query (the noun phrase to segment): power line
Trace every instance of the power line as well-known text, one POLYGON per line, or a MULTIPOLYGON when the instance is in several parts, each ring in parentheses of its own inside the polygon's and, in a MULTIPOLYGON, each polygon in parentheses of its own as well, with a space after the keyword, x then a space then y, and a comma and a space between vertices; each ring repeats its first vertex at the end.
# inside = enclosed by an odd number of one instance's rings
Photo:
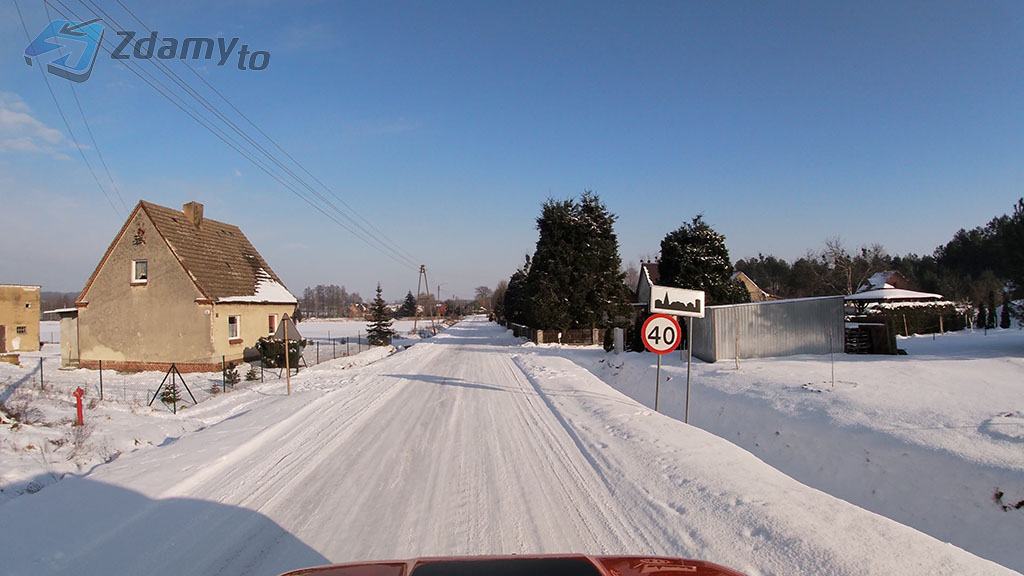
MULTIPOLYGON (((126 59, 125 67, 219 139, 301 199, 325 216, 373 248, 394 259, 399 263, 409 265, 411 260, 394 251, 388 252, 389 246, 373 236, 365 237, 305 196, 259 160, 254 155, 243 150, 239 142, 213 125, 212 120, 204 118, 202 113, 186 103, 180 102, 168 87, 137 65, 130 65, 126 59), (380 245, 374 245, 371 240, 377 241, 380 245)), ((308 189, 323 202, 339 214, 351 221, 351 218, 306 184, 296 175, 252 138, 242 131, 172 71, 161 62, 157 62, 165 68, 160 71, 226 124, 290 176, 308 189)), ((77 14, 60 0, 55 0, 65 11, 78 19, 77 14)), ((97 6, 96 8, 116 26, 120 27, 112 17, 97 6)), ((46 0, 47 4, 66 18, 66 13, 46 0)), ((105 51, 112 53, 106 45, 100 44, 105 51)))
MULTIPOLYGON (((130 209, 124 200, 113 178, 92 131, 83 108, 79 99, 73 82, 68 79, 68 84, 70 88, 84 124, 92 142, 95 150, 107 175, 116 196, 125 211, 130 211, 130 209)), ((48 5, 44 4, 44 8, 47 14, 47 18, 51 23, 51 31, 52 29, 52 18, 50 14, 48 5)), ((63 45, 58 48, 63 56, 63 45)))
MULTIPOLYGON (((47 77, 47 74, 42 65, 38 67, 53 101, 66 128, 94 180, 111 207, 120 218, 121 214, 100 182, 76 137, 56 97, 47 77)), ((13 0, 20 21, 28 42, 32 43, 32 38, 29 32, 18 3, 17 0, 13 0)))
MULTIPOLYGON (((340 209, 321 193, 312 187, 287 166, 252 137, 246 133, 201 94, 161 61, 157 60, 153 63, 164 75, 222 122, 275 165, 294 181, 307 190, 323 203, 326 207, 346 220, 351 226, 343 224, 332 217, 331 219, 368 245, 401 263, 408 265, 415 265, 415 261, 408 256, 398 251, 394 242, 389 239, 386 243, 364 227, 346 212, 340 209)), ((104 16, 114 27, 123 29, 116 19, 94 2, 88 2, 94 14, 104 16)), ((208 85, 210 84, 189 66, 188 68, 208 85)), ((70 12, 75 13, 60 0, 55 0, 70 12)), ((132 14, 146 29, 152 32, 138 17, 132 14)), ((172 92, 169 88, 158 82, 168 94, 172 92)), ((301 193, 289 187, 292 192, 302 197, 301 193)), ((254 125, 268 140, 272 140, 254 125)), ((198 110, 192 109, 196 114, 203 116, 198 110)), ((229 106, 238 111, 235 107, 228 102, 229 106)), ((251 157, 247 157, 252 162, 256 162, 251 157)), ((285 152, 297 165, 298 163, 285 152)), ((321 213, 326 212, 322 209, 318 208, 321 213)), ((161 94, 170 99, 166 93, 161 94)), ((338 200, 347 206, 340 198, 338 200)), ((87 2, 83 0, 83 6, 87 2)), ((280 178, 276 178, 280 183, 280 178)))
MULTIPOLYGON (((409 253, 396 244, 383 232, 376 227, 312 173, 300 162, 296 159, 274 139, 264 131, 215 87, 184 60, 180 60, 185 67, 219 97, 236 113, 272 144, 307 175, 339 201, 344 206, 370 227, 374 231, 387 240, 398 250, 415 262, 415 258, 409 253)), ((152 30, 127 6, 120 0, 114 0, 148 32, 152 33, 152 30)))

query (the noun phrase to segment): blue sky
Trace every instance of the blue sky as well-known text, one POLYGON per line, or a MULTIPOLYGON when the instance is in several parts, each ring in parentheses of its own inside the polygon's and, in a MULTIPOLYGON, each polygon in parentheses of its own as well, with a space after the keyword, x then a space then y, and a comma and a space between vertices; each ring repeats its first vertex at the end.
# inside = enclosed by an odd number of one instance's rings
MULTIPOLYGON (((231 37, 272 55, 268 69, 248 72, 206 61, 192 64, 239 109, 399 247, 423 264, 445 295, 471 296, 473 287, 507 278, 536 243, 535 219, 546 197, 565 198, 593 189, 619 217, 617 231, 624 263, 658 253, 660 238, 700 212, 726 239, 733 259, 771 253, 791 260, 838 234, 851 248, 878 241, 892 254, 930 253, 961 227, 974 227, 1008 211, 1024 191, 1024 4, 1016 2, 703 2, 481 2, 451 3, 189 1, 125 4, 162 37, 231 37)), ((368 297, 379 280, 390 300, 416 289, 417 270, 368 247, 306 204, 197 124, 103 52, 89 80, 73 86, 118 189, 129 207, 141 198, 172 207, 194 199, 205 204, 207 216, 239 225, 294 292, 317 283, 339 283, 368 297)), ((0 153, 0 282, 42 284, 46 290, 80 290, 128 212, 107 202, 73 144, 37 66, 26 66, 22 54, 28 44, 12 0, 3 1, 0 10, 0 153)), ((109 194, 114 195, 66 80, 48 75, 62 109, 109 194)), ((17 0, 33 38, 57 14, 37 0, 17 0)), ((124 29, 143 30, 115 0, 95 1, 124 29)), ((243 122, 177 61, 173 68, 233 119, 243 122)), ((64 2, 80 16, 92 15, 81 2, 64 2)), ((136 62, 155 74, 152 62, 136 62)))

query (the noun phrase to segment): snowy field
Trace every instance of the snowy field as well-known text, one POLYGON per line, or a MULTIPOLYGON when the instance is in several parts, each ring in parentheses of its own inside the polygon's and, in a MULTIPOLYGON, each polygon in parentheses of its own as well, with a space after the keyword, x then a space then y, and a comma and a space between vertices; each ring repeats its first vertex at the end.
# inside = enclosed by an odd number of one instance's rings
MULTIPOLYGON (((130 409, 106 400, 87 412, 95 427, 86 443, 113 430, 118 442, 144 438, 108 463, 86 467, 53 483, 0 503, 0 572, 14 576, 45 574, 276 574, 288 569, 331 562, 447 554, 582 552, 616 554, 661 554, 704 558, 755 575, 829 574, 996 575, 1013 572, 918 531, 797 482, 734 444, 651 410, 615 390, 569 358, 597 367, 609 362, 603 351, 524 346, 501 328, 477 318, 397 353, 381 347, 358 357, 319 364, 292 378, 293 394, 286 397, 280 382, 258 383, 208 399, 176 416, 164 410, 130 409)), ((4 439, 27 451, 21 436, 29 427, 2 426, 4 439)), ((814 392, 797 385, 799 397, 838 398, 838 393, 814 392)), ((704 366, 706 380, 725 366, 704 366)), ((797 369, 782 367, 778 377, 797 369)), ((10 450, 0 452, 6 465, 10 450)))
MULTIPOLYGON (((158 399, 150 405, 150 401, 166 375, 162 372, 120 373, 104 369, 102 376, 103 401, 100 401, 101 384, 99 370, 60 369, 59 322, 43 321, 40 328, 41 339, 46 342, 39 352, 25 352, 20 355, 21 367, 0 362, 0 404, 19 415, 17 425, 0 416, 0 504, 11 498, 41 489, 66 475, 83 473, 102 463, 141 447, 157 445, 205 427, 212 420, 207 402, 222 383, 222 372, 186 374, 178 416, 158 399), (84 404, 88 407, 85 428, 72 427, 76 414, 74 391, 80 387, 85 391, 84 404)), ((316 365, 316 342, 320 343, 320 361, 327 361, 336 355, 338 366, 359 366, 380 357, 380 348, 367 353, 366 322, 341 320, 298 323, 299 331, 311 342, 303 352, 306 366, 316 365)), ((250 389, 262 380, 273 390, 285 390, 286 382, 281 370, 265 369, 254 382, 245 380, 250 365, 242 362, 237 369, 242 380, 231 389, 240 391, 250 389)), ((413 321, 399 321, 392 326, 399 332, 393 343, 402 348, 420 341, 420 333, 412 333, 413 321)), ((212 418, 216 421, 220 413, 214 410, 212 418)))
MULTIPOLYGON (((1003 492, 1002 504, 1013 506, 1024 499, 1024 332, 1015 329, 901 338, 898 343, 908 356, 835 355, 835 384, 829 356, 808 356, 740 361, 739 370, 732 359, 709 365, 694 358, 691 387, 690 423, 738 445, 779 470, 804 483, 1013 568, 1024 571, 1024 509, 1003 510, 996 498, 998 492, 1003 492)), ((547 346, 540 349, 572 359, 618 390, 649 407, 654 405, 656 358, 650 354, 606 354, 602 349, 547 346)), ((665 356, 659 410, 680 420, 684 419, 686 368, 678 353, 665 356)))

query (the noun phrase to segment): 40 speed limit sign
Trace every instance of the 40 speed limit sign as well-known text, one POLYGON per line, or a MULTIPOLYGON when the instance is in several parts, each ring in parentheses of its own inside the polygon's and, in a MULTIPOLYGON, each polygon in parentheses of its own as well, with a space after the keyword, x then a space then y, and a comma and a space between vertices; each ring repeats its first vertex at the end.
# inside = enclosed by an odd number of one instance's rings
POLYGON ((667 314, 654 314, 645 321, 642 328, 642 341, 648 350, 657 354, 668 354, 678 347, 681 337, 681 332, 679 324, 675 318, 667 314))

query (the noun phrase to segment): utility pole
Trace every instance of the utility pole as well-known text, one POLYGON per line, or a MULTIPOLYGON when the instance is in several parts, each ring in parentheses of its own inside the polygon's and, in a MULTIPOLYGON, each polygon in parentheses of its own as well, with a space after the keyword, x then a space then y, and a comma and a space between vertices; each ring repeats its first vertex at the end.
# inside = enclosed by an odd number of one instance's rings
MULTIPOLYGON (((415 315, 413 332, 416 332, 418 328, 419 308, 419 303, 424 292, 421 289, 421 285, 425 290, 426 297, 428 298, 431 292, 429 286, 426 269, 425 265, 420 265, 417 289, 417 306, 415 315)), ((431 316, 431 323, 433 332, 436 334, 437 331, 434 319, 435 314, 432 311, 431 316)), ((439 295, 439 286, 438 288, 438 297, 439 295)))

